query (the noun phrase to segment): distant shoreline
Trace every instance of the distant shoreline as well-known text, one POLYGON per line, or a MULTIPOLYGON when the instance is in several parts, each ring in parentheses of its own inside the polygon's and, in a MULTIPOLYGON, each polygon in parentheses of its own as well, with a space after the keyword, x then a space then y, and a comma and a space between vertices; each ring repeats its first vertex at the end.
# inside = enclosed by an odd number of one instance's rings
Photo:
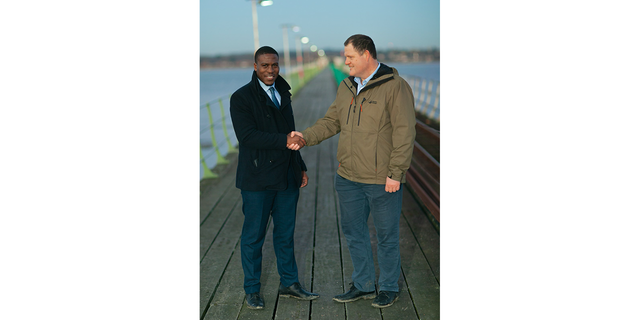
MULTIPOLYGON (((378 51, 378 60, 390 63, 427 63, 440 61, 440 54, 439 49, 432 49, 430 50, 390 50, 378 51)), ((244 54, 221 55, 213 56, 200 56, 200 70, 215 69, 224 69, 247 68, 253 67, 253 54, 246 53, 244 54)), ((318 57, 316 53, 304 52, 304 64, 315 61, 318 57)), ((326 55, 330 60, 341 57, 341 51, 325 51, 326 55)), ((294 51, 291 55, 292 62, 296 60, 296 55, 294 51)))

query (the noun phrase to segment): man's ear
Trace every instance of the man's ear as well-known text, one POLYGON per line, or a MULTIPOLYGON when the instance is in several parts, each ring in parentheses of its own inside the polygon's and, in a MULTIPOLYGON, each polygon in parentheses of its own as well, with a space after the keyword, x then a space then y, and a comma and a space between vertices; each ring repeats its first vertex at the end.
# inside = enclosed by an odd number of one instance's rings
POLYGON ((371 57, 371 55, 369 51, 367 50, 365 50, 363 54, 363 57, 364 55, 366 61, 369 62, 371 57))

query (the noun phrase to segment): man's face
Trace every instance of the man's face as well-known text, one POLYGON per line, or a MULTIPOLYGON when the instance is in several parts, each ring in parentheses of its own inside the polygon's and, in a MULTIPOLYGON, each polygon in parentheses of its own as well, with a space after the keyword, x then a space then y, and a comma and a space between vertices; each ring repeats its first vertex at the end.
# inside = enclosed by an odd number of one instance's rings
POLYGON ((350 42, 345 48, 345 65, 349 66, 349 76, 364 78, 370 75, 362 73, 366 72, 368 52, 366 50, 361 56, 354 48, 350 42))
POLYGON ((265 85, 270 86, 274 83, 279 74, 279 57, 275 54, 263 54, 257 57, 257 63, 254 63, 254 69, 256 72, 258 77, 265 85))

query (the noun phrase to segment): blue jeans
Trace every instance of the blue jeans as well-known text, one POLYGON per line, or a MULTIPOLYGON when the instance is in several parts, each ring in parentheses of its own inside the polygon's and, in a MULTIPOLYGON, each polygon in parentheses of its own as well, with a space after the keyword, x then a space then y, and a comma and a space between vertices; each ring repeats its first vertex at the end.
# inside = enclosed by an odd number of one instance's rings
POLYGON ((277 266, 281 283, 287 287, 298 281, 298 271, 294 254, 294 235, 297 203, 299 196, 299 185, 296 185, 291 168, 288 173, 288 188, 283 191, 268 190, 264 191, 242 191, 244 221, 241 238, 241 257, 244 274, 244 289, 247 294, 260 291, 260 281, 262 264, 262 249, 266 234, 269 215, 272 215, 273 231, 273 244, 277 261, 277 266))
POLYGON ((388 291, 399 292, 398 282, 401 271, 401 266, 399 246, 399 221, 402 203, 402 184, 399 191, 392 193, 385 192, 385 185, 367 184, 359 183, 348 180, 336 174, 335 179, 335 189, 338 194, 341 212, 341 226, 347 242, 354 270, 352 276, 352 280, 357 289, 367 292, 375 291, 375 270, 369 231, 367 223, 368 218, 371 213, 377 234, 377 256, 380 273, 378 285, 380 291, 388 291))

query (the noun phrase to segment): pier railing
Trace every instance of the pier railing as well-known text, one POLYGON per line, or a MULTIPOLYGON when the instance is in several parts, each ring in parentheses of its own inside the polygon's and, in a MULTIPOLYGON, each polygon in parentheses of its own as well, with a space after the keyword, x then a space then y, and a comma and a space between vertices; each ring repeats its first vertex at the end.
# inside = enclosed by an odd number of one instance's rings
POLYGON ((415 109, 417 114, 422 116, 425 120, 426 124, 439 130, 440 114, 440 82, 432 79, 427 79, 410 75, 403 77, 408 83, 413 90, 415 103, 415 109))
POLYGON ((404 77, 413 90, 414 94, 416 121, 416 137, 411 165, 407 173, 407 188, 420 203, 435 228, 439 231, 440 219, 440 137, 440 82, 435 80, 422 78, 410 75, 404 77))

